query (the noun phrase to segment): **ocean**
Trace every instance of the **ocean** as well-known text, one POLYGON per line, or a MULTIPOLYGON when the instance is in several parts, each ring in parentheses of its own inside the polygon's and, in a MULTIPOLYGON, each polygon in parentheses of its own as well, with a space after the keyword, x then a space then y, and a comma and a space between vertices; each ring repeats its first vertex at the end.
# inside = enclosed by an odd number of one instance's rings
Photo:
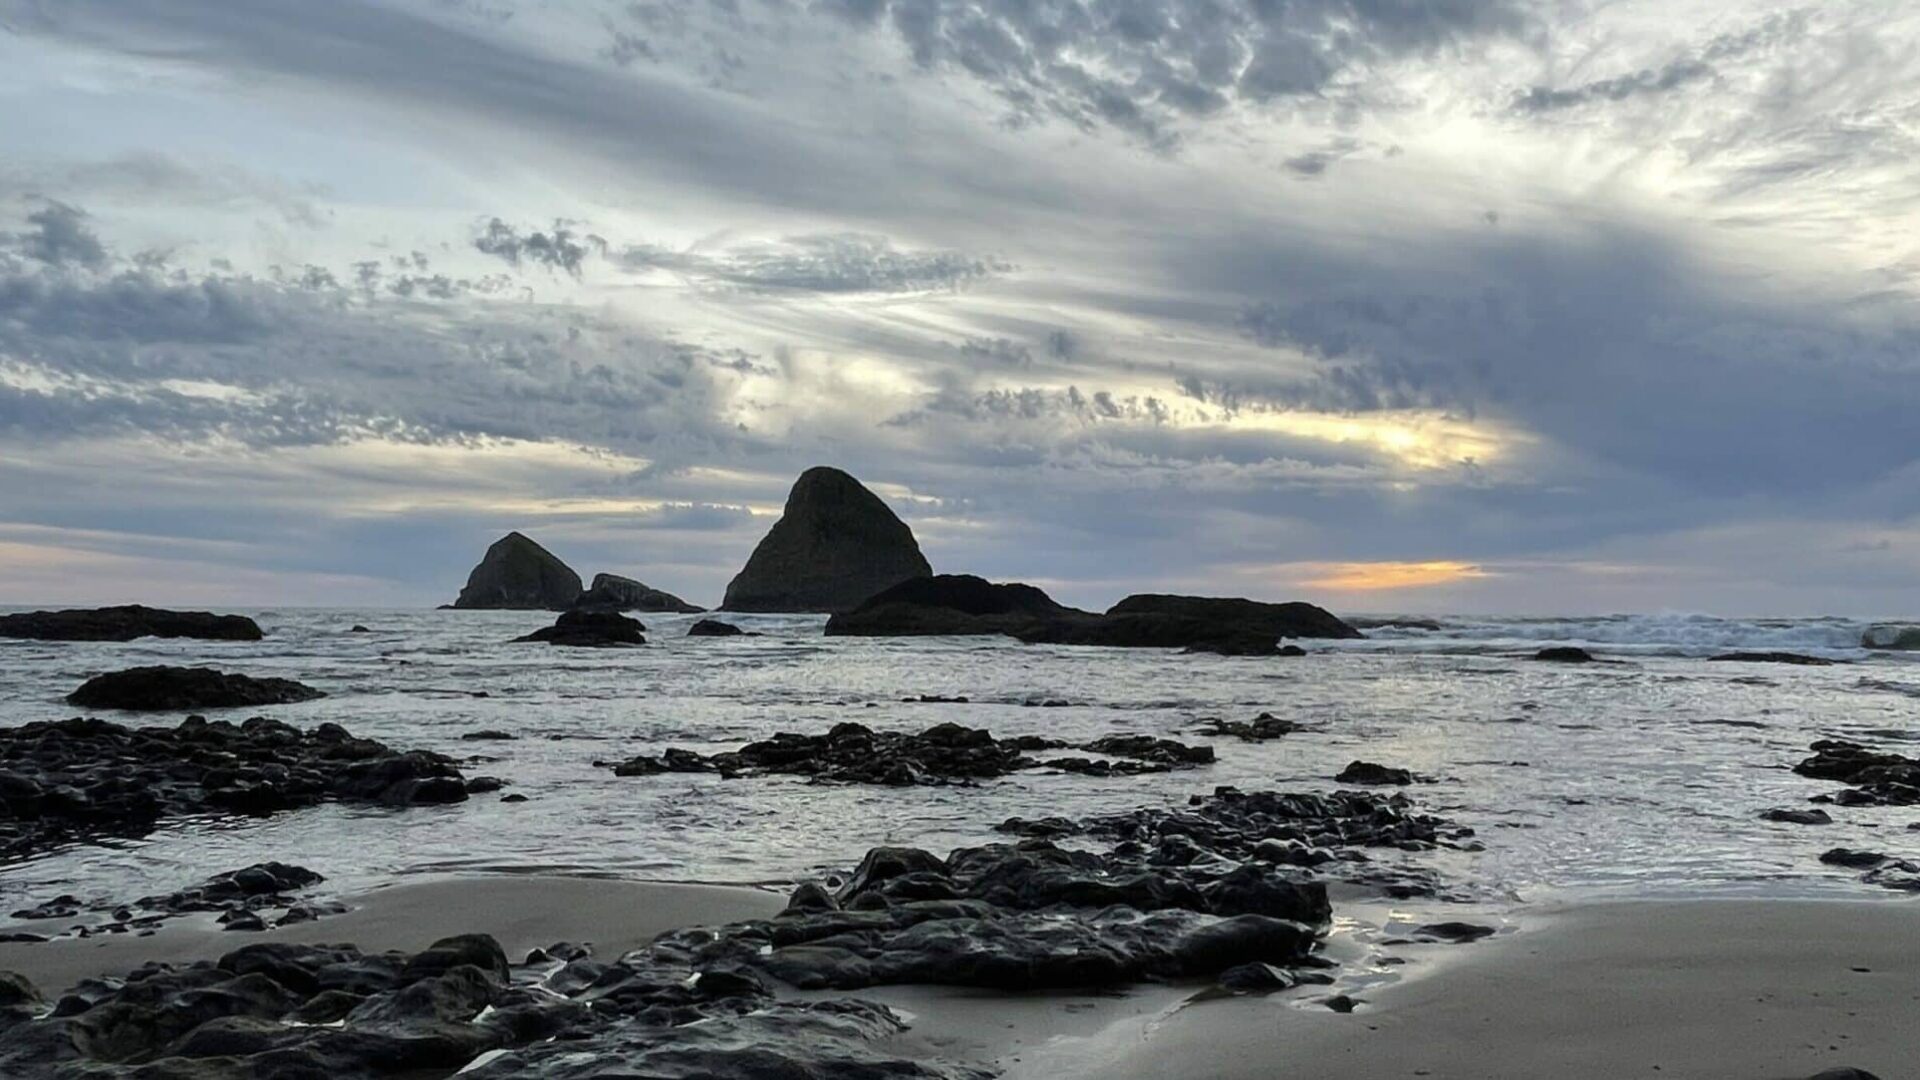
MULTIPOLYGON (((1741 620, 1679 614, 1553 619, 1422 616, 1399 625, 1372 618, 1366 641, 1309 643, 1305 659, 1231 658, 1160 651, 1027 646, 1005 639, 857 639, 824 637, 822 616, 724 616, 760 637, 685 638, 694 616, 643 615, 651 644, 632 650, 569 650, 509 641, 552 620, 544 612, 249 610, 268 633, 261 643, 144 640, 122 645, 0 641, 0 693, 7 725, 76 714, 61 698, 91 674, 144 663, 183 663, 300 679, 330 694, 321 701, 256 711, 300 726, 336 721, 356 734, 457 757, 468 775, 500 776, 525 803, 482 794, 461 805, 390 810, 328 806, 265 818, 174 821, 147 837, 64 849, 0 869, 0 913, 62 893, 116 901, 190 885, 214 873, 273 858, 326 874, 323 892, 344 895, 411 876, 455 872, 556 872, 662 880, 777 885, 849 869, 871 845, 906 844, 935 850, 1003 839, 992 827, 1010 817, 1071 816, 1175 804, 1224 784, 1251 789, 1332 790, 1334 774, 1355 758, 1408 768, 1431 780, 1406 790, 1425 809, 1476 829, 1485 850, 1404 855, 1440 873, 1452 897, 1484 910, 1601 896, 1863 896, 1881 893, 1817 857, 1835 845, 1916 854, 1912 808, 1849 808, 1824 828, 1764 823, 1759 812, 1839 789, 1789 772, 1817 738, 1920 745, 1920 654, 1862 650, 1863 621, 1832 618, 1741 620), (881 788, 812 784, 798 778, 618 777, 600 764, 676 746, 710 753, 782 731, 818 733, 841 721, 912 730, 942 722, 1076 740, 1138 732, 1216 746, 1217 764, 1160 775, 1100 778, 1033 771, 971 787, 881 788), (1249 719, 1266 711, 1312 728, 1262 744, 1196 734, 1201 718, 1249 719), (1708 657, 1730 650, 1791 650, 1849 662, 1828 667, 1716 662, 1708 657), (1621 664, 1557 665, 1528 659, 1542 645, 1582 645, 1621 664), (482 728, 513 733, 512 741, 463 741, 482 728), (921 694, 968 698, 965 703, 905 703, 921 694)), ((124 723, 175 723, 178 717, 102 714, 124 723)))

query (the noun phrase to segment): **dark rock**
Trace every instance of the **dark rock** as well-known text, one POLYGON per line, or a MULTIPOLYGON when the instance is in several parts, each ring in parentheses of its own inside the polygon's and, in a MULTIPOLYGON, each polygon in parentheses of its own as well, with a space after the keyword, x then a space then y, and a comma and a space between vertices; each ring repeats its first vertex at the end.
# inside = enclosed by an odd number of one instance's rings
POLYGON ((1811 745, 1815 755, 1796 764, 1793 772, 1810 778, 1837 781, 1854 786, 1854 790, 1842 793, 1836 800, 1844 805, 1920 805, 1920 761, 1896 754, 1879 752, 1859 744, 1838 740, 1822 740, 1811 745))
POLYGON ((1303 602, 1270 603, 1238 598, 1220 598, 1151 594, 1136 594, 1123 599, 1108 610, 1108 616, 1143 615, 1172 616, 1224 627, 1235 627, 1247 634, 1271 638, 1311 638, 1352 639, 1364 637, 1362 633, 1322 608, 1303 602))
POLYGON ((244 616, 167 610, 135 605, 102 608, 34 612, 0 615, 0 637, 63 641, 131 641, 142 637, 183 638, 231 641, 260 641, 264 635, 255 621, 244 616))
POLYGON ((239 724, 191 716, 176 727, 132 728, 89 717, 0 729, 0 851, 0 859, 16 859, 60 843, 102 836, 141 836, 163 819, 189 814, 232 813, 263 815, 333 800, 397 805, 465 799, 460 773, 448 759, 424 753, 401 754, 376 741, 356 738, 334 723, 306 731, 260 717, 239 724))
POLYGON ((1769 651, 1767 652, 1734 652, 1711 657, 1712 661, 1727 662, 1772 663, 1805 666, 1832 666, 1837 662, 1829 659, 1787 652, 1769 651))
POLYGON ((646 585, 633 579, 601 572, 594 577, 591 587, 579 595, 573 606, 579 609, 601 610, 619 612, 632 611, 674 613, 697 613, 705 610, 674 595, 646 585))
POLYGON ((501 797, 500 802, 505 803, 523 803, 528 801, 528 796, 517 793, 511 793, 501 797))
POLYGON ((732 624, 713 619, 701 619, 688 628, 687 636, 692 637, 707 636, 716 637, 739 636, 749 636, 747 632, 732 624))
POLYGON ((1819 809, 1772 808, 1759 815, 1764 820, 1772 822, 1805 825, 1824 825, 1831 824, 1833 820, 1826 811, 1819 809))
POLYGON ((1487 926, 1456 921, 1423 924, 1412 932, 1417 938, 1455 944, 1471 943, 1496 934, 1495 928, 1487 926))
POLYGON ((543 643, 566 647, 617 647, 645 644, 644 625, 639 621, 613 611, 575 610, 561 613, 553 625, 516 639, 515 643, 543 643))
POLYGON ((209 708, 251 707, 304 702, 325 697, 325 693, 292 680, 277 678, 255 678, 203 668, 148 666, 100 675, 90 679, 66 698, 69 703, 83 708, 140 711, 164 711, 209 708))
POLYGON ((1047 621, 1068 618, 1091 619, 1096 616, 1058 604, 1036 587, 1019 583, 995 584, 973 575, 940 575, 911 578, 873 595, 849 611, 837 613, 827 621, 827 635, 876 636, 971 636, 997 634, 1015 635, 1047 621))
POLYGON ((517 740, 517 736, 509 732, 496 729, 482 729, 465 733, 461 737, 463 741, 512 741, 517 740))
POLYGON ((495 542, 471 573, 467 582, 452 606, 459 609, 567 610, 583 593, 580 577, 563 562, 536 542, 516 531, 495 542))
POLYGON ((495 939, 486 934, 468 934, 438 940, 427 949, 413 956, 401 971, 403 979, 414 979, 441 974, 462 966, 472 966, 497 982, 504 983, 510 978, 509 964, 503 950, 495 939))
POLYGON ((1532 658, 1537 661, 1571 663, 1585 663, 1595 661, 1594 656, 1585 649, 1568 646, 1541 648, 1532 658))
POLYGON ((1247 741, 1266 741, 1302 730, 1301 726, 1291 721, 1276 717, 1269 713, 1263 712, 1250 721, 1229 721, 1217 718, 1205 718, 1199 722, 1204 725, 1199 730, 1204 734, 1216 737, 1232 737, 1247 741))
POLYGON ((1351 1014, 1362 1001, 1343 994, 1328 998, 1325 1003, 1328 1009, 1337 1013, 1346 1014, 1351 1014))
POLYGON ((792 487, 781 518, 764 537, 726 591, 722 610, 753 612, 837 612, 851 610, 870 597, 908 579, 931 575, 931 570, 909 529, 883 502, 843 470, 817 466, 804 472, 792 487))
POLYGON ((1218 980, 1221 986, 1238 993, 1264 994, 1289 990, 1300 984, 1300 980, 1294 971, 1265 963, 1246 963, 1231 968, 1221 973, 1218 980))
POLYGON ((675 748, 657 757, 641 755, 612 766, 617 776, 640 776, 689 772, 716 772, 724 776, 776 773, 804 775, 822 781, 898 786, 966 784, 1040 766, 1099 775, 1134 774, 1207 764, 1213 760, 1213 750, 1146 736, 1110 736, 1078 747, 1038 737, 997 740, 987 731, 944 722, 917 733, 875 731, 856 723, 843 723, 816 737, 785 732, 730 752, 707 756, 675 748), (1077 748, 1127 759, 1119 762, 1081 759, 1036 760, 1031 751, 1077 748))
POLYGON ((1374 763, 1357 760, 1349 763, 1335 778, 1335 782, 1362 785, 1389 785, 1404 786, 1414 782, 1414 776, 1409 770, 1384 766, 1374 763))
POLYGON ((372 633, 371 629, 364 625, 356 624, 349 629, 349 633, 361 634, 372 633))
POLYGON ((1807 1079, 1810 1080, 1880 1080, 1877 1076, 1864 1070, 1850 1067, 1839 1067, 1825 1070, 1807 1079))
POLYGON ((1829 850, 1820 856, 1820 861, 1825 864, 1855 869, 1871 869, 1889 861, 1889 856, 1879 853, 1838 847, 1829 850))

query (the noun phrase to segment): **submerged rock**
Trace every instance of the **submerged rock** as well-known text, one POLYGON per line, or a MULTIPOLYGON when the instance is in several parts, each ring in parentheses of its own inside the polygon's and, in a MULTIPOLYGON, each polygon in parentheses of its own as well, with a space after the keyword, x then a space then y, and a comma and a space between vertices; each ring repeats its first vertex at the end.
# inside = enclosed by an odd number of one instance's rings
POLYGON ((177 611, 134 605, 96 608, 44 611, 0 615, 0 637, 60 641, 102 641, 123 642, 150 637, 237 641, 260 641, 264 634, 252 618, 195 611, 177 611))
POLYGON ((0 729, 0 858, 15 859, 60 843, 100 836, 140 836, 165 819, 189 814, 230 813, 264 815, 332 800, 389 805, 459 802, 467 797, 459 770, 447 758, 424 752, 400 753, 376 741, 357 738, 333 723, 305 731, 261 717, 238 724, 193 716, 176 727, 128 727, 88 717, 0 729))
POLYGON ((1267 741, 1303 730, 1302 726, 1294 722, 1263 712, 1250 721, 1230 721, 1218 718, 1205 718, 1199 722, 1203 725, 1198 729, 1201 733, 1215 737, 1233 737, 1245 741, 1267 741))
POLYGON ((639 621, 613 611, 575 610, 561 613, 553 625, 513 640, 517 643, 543 643, 566 647, 616 647, 645 644, 644 625, 639 621))
POLYGON ((67 696, 68 703, 85 708, 142 711, 162 711, 262 706, 303 702, 324 698, 326 693, 295 681, 281 678, 255 678, 203 668, 148 666, 95 676, 67 696))
POLYGON ((1823 825, 1832 824, 1833 818, 1825 811, 1817 808, 1811 809, 1787 808, 1773 808, 1761 813, 1761 818, 1769 822, 1804 825, 1823 825))
POLYGON ((1568 646, 1558 646, 1539 649, 1532 658, 1537 661, 1569 663, 1580 663, 1595 662, 1595 657, 1585 649, 1568 646))
POLYGON ((752 612, 837 612, 851 610, 866 599, 905 580, 932 574, 909 528, 880 499, 845 472, 829 467, 814 467, 801 474, 789 494, 781 519, 777 521, 727 588, 722 610, 752 612))
POLYGON ((801 775, 824 781, 898 786, 964 784, 1039 767, 1101 775, 1159 772, 1211 763, 1214 750, 1146 736, 1111 736, 1076 745, 1032 736, 1000 740, 987 731, 944 722, 918 733, 877 731, 855 723, 840 723, 817 737, 784 732, 731 752, 707 756, 673 747, 657 757, 641 755, 612 766, 618 776, 645 776, 677 772, 714 772, 726 777, 775 773, 801 775), (1076 749, 1123 759, 1118 761, 1063 758, 1042 761, 1030 755, 1037 751, 1076 749))
POLYGON ((577 598, 573 604, 574 608, 622 612, 631 611, 691 614, 705 610, 672 594, 656 589, 630 578, 601 572, 595 576, 590 587, 577 598))
POLYGON ((490 546, 452 606, 458 609, 567 610, 580 598, 583 591, 580 577, 562 561, 533 540, 516 531, 507 535, 490 546))

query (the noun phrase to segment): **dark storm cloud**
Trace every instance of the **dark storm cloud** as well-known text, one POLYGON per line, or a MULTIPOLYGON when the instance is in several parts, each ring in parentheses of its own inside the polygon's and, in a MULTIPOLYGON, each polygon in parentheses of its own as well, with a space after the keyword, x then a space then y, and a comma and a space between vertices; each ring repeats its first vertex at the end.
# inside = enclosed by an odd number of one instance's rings
POLYGON ((501 259, 516 267, 529 263, 563 271, 576 278, 580 277, 586 258, 595 253, 605 254, 608 246, 606 241, 597 235, 576 233, 571 222, 556 220, 547 232, 530 230, 524 233, 495 216, 487 223, 473 241, 475 250, 501 259))
POLYGON ((1533 22, 1529 6, 1516 0, 1434 0, 1416 4, 1387 0, 1049 0, 1033 3, 983 3, 976 0, 830 0, 815 6, 861 25, 887 28, 903 42, 918 66, 959 72, 991 88, 1021 120, 1057 117, 1085 129, 1109 125, 1153 142, 1167 142, 1180 121, 1213 113, 1235 100, 1259 103, 1326 94, 1338 80, 1376 62, 1438 52, 1474 39, 1523 33, 1533 22))
POLYGON ((72 264, 91 268, 104 264, 106 256, 100 240, 86 223, 86 214, 77 208, 55 200, 38 200, 44 204, 24 217, 29 230, 15 234, 0 234, 0 246, 10 246, 27 258, 52 266, 72 264))

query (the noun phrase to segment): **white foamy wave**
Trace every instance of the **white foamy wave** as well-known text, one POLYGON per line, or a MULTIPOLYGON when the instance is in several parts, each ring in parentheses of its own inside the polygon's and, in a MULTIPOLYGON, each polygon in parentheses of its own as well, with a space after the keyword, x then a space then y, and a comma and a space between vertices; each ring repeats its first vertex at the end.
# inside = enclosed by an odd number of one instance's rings
POLYGON ((1466 653, 1524 651, 1550 645, 1571 645, 1633 655, 1707 656, 1734 651, 1789 651, 1838 659, 1863 657, 1862 636, 1872 622, 1840 617, 1741 619, 1690 613, 1663 613, 1582 617, 1392 616, 1356 617, 1368 640, 1342 644, 1343 648, 1466 653))

